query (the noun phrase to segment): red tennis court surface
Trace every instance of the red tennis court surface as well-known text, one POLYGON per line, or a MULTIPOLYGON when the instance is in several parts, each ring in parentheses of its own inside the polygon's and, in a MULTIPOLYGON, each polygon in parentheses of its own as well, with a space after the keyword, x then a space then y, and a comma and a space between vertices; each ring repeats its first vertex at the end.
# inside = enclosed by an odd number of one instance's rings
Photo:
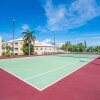
POLYGON ((17 78, 13 76, 1 69, 0 70, 0 100, 100 100, 100 57, 99 57, 85 66, 75 72, 61 80, 55 84, 49 87, 42 91, 39 91, 27 84, 23 82, 17 78))
POLYGON ((39 91, 27 84, 15 77, 1 69, 0 70, 0 100, 33 100, 34 96, 38 93, 39 93, 39 91))

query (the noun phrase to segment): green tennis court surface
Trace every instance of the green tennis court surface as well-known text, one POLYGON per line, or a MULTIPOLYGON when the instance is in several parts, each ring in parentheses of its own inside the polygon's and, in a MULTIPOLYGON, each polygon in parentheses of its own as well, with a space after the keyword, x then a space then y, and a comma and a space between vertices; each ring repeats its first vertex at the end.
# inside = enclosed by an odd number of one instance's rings
POLYGON ((44 56, 40 56, 24 58, 20 58, 8 59, 0 60, 0 68, 1 68, 10 73, 26 82, 36 88, 40 90, 42 90, 53 84, 58 81, 62 79, 66 76, 79 69, 85 65, 99 56, 99 55, 82 54, 59 54, 61 55, 44 56))

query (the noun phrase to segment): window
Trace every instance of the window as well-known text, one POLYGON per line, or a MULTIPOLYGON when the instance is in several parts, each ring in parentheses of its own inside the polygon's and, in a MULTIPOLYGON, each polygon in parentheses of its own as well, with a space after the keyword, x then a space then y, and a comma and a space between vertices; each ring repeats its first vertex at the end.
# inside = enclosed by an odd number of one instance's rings
POLYGON ((38 50, 38 48, 35 49, 38 50))
POLYGON ((44 49, 47 50, 47 48, 44 49))
POLYGON ((18 55, 18 53, 15 53, 15 55, 18 55))
POLYGON ((16 41, 15 46, 18 46, 18 42, 17 43, 16 41))
POLYGON ((18 48, 15 48, 15 50, 18 50, 18 48))
POLYGON ((18 43, 19 42, 14 43, 17 45, 18 43))
POLYGON ((23 53, 20 53, 20 55, 23 55, 23 53))
POLYGON ((43 50, 43 48, 40 49, 43 50))
POLYGON ((20 42, 20 44, 23 44, 23 42, 20 42))

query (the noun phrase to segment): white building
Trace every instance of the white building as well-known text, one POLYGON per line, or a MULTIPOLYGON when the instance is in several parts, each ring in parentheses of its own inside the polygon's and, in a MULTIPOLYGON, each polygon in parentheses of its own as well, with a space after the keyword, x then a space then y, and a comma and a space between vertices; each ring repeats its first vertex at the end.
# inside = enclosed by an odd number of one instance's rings
MULTIPOLYGON (((23 55, 22 47, 24 43, 23 39, 21 38, 17 39, 15 39, 14 42, 14 54, 17 55, 23 55)), ((6 44, 7 45, 11 47, 13 47, 13 40, 9 40, 11 41, 7 41, 6 44)))
POLYGON ((2 54, 2 38, 0 36, 0 57, 2 54))
MULTIPOLYGON (((37 39, 37 41, 35 41, 34 48, 34 53, 38 55, 49 54, 53 54, 51 53, 57 52, 57 49, 53 47, 55 46, 49 43, 41 42, 40 43, 37 39)), ((17 39, 15 39, 14 42, 14 54, 17 55, 23 55, 22 47, 24 43, 24 40, 21 38, 17 39)), ((11 47, 13 47, 13 40, 9 40, 11 41, 7 41, 6 43, 3 44, 10 46, 11 47)), ((2 50, 2 39, 0 38, 1 39, 0 42, 0 56, 2 53, 3 52, 6 50, 2 50)))
POLYGON ((54 54, 52 53, 57 52, 56 48, 54 48, 54 45, 42 42, 36 41, 34 46, 35 48, 34 47, 35 50, 34 51, 35 53, 40 55, 43 54, 54 54))
POLYGON ((65 43, 58 43, 57 45, 59 48, 63 46, 65 43))

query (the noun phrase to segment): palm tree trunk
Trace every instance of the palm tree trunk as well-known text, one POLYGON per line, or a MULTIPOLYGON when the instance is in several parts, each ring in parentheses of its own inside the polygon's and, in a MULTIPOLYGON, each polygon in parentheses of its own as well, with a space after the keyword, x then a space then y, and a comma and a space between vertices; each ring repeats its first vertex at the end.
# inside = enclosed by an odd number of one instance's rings
POLYGON ((29 57, 30 55, 30 42, 29 44, 29 57))

